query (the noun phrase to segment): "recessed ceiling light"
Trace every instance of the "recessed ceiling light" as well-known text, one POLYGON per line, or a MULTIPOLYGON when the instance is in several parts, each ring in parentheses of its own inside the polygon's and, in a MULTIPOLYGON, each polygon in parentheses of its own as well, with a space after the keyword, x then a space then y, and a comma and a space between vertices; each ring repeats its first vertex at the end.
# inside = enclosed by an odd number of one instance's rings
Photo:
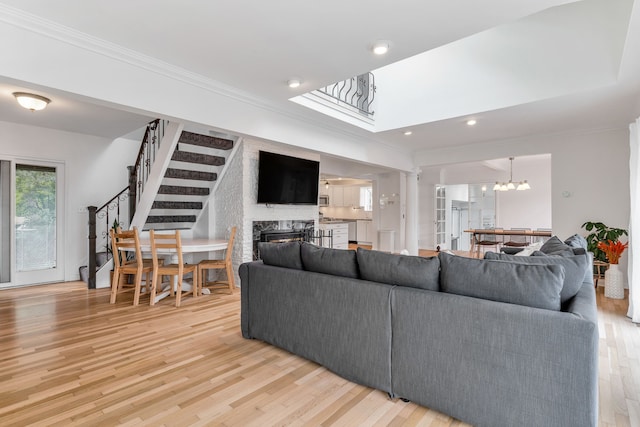
POLYGON ((476 124, 478 122, 474 119, 471 119, 466 122, 467 125, 472 126, 476 124))
POLYGON ((390 47, 388 42, 384 41, 379 41, 375 43, 374 43, 372 47, 372 50, 374 54, 379 55, 383 55, 387 53, 390 47))
POLYGON ((408 136, 412 135, 412 131, 408 130, 404 132, 405 137, 406 136, 408 136))
POLYGON ((296 88, 300 86, 301 85, 301 81, 298 79, 291 79, 287 81, 288 86, 291 88, 296 88))

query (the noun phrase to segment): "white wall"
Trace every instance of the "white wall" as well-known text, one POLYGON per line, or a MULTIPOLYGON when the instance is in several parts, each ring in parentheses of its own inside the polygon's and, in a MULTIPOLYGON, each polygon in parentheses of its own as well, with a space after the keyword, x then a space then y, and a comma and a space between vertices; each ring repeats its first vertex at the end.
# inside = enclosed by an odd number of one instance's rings
POLYGON ((100 206, 128 185, 128 175, 127 166, 134 163, 141 142, 122 139, 112 140, 91 136, 5 122, 0 122, 0 158, 4 160, 17 160, 24 159, 63 162, 65 169, 65 188, 64 192, 66 211, 66 217, 62 219, 65 225, 65 261, 64 276, 66 281, 79 280, 79 267, 88 264, 88 215, 86 211, 78 212, 90 205, 100 206))

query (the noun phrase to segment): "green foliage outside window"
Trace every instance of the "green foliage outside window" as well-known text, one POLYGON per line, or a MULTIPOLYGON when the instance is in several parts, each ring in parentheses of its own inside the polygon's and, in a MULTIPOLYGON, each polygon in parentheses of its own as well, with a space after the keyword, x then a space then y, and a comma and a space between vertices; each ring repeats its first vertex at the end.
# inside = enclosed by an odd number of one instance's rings
POLYGON ((38 167, 23 165, 16 166, 16 216, 27 218, 29 226, 51 224, 55 222, 56 214, 56 174, 54 168, 38 167))

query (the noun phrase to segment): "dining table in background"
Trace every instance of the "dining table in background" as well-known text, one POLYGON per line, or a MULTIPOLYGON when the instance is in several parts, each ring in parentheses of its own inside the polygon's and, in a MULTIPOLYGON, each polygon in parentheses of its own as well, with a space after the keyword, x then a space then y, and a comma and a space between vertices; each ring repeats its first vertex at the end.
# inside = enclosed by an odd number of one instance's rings
MULTIPOLYGON (((182 254, 222 251, 227 249, 228 241, 224 239, 192 238, 181 238, 182 254)), ((171 256, 171 263, 178 263, 178 258, 175 249, 167 249, 159 248, 157 253, 168 256, 171 256)), ((141 251, 145 254, 151 254, 151 241, 147 238, 140 238, 140 245, 141 251)), ((157 302, 166 297, 170 294, 170 289, 166 288, 156 295, 155 302, 157 302)), ((188 291, 189 284, 183 284, 183 288, 188 291)))
POLYGON ((474 254, 475 248, 476 236, 479 235, 511 236, 519 236, 542 237, 551 237, 553 233, 549 230, 533 230, 501 229, 469 229, 463 231, 472 235, 471 242, 470 254, 474 254))

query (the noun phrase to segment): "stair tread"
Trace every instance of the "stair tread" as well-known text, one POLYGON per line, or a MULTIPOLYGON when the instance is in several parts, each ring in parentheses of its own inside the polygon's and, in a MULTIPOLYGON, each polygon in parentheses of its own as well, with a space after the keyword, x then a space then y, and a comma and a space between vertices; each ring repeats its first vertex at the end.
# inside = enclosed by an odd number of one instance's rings
POLYGON ((158 194, 171 194, 192 195, 196 195, 207 196, 210 192, 209 188, 203 187, 199 187, 167 185, 161 185, 158 191, 158 194))
POLYGON ((183 143, 200 146, 213 148, 223 150, 229 150, 233 148, 233 141, 227 139, 194 133, 187 131, 183 131, 181 134, 178 142, 183 143))
POLYGON ((196 215, 160 215, 156 216, 151 214, 147 219, 146 223, 161 223, 176 222, 174 223, 183 222, 181 223, 190 222, 196 222, 196 215))
POLYGON ((198 171, 186 169, 168 168, 165 173, 165 178, 189 179, 194 180, 211 181, 215 181, 217 178, 217 174, 212 172, 208 172, 198 171))
POLYGON ((183 201, 159 201, 157 200, 153 202, 151 209, 202 209, 203 205, 203 202, 183 201))
POLYGON ((221 166, 225 164, 225 158, 220 156, 210 155, 204 154, 185 151, 175 150, 170 160, 192 163, 203 164, 214 166, 221 166))

